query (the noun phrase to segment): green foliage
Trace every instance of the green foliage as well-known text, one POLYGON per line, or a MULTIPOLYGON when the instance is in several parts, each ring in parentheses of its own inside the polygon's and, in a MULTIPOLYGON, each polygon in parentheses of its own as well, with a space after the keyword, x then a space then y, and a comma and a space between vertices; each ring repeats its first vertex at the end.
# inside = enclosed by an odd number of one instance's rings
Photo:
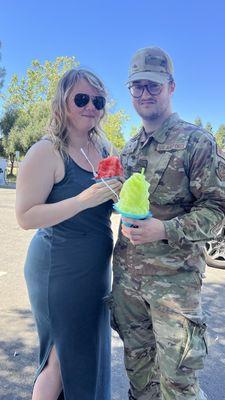
POLYGON ((141 126, 138 127, 134 125, 131 126, 131 127, 129 136, 132 137, 133 137, 138 133, 141 128, 141 126))
MULTIPOLYGON (((209 132, 214 135, 215 133, 215 138, 219 147, 225 149, 225 124, 221 124, 218 129, 216 133, 213 130, 213 128, 210 122, 207 122, 205 126, 205 129, 209 132)), ((194 122, 195 124, 196 125, 202 127, 202 121, 200 117, 197 117, 194 122)))
POLYGON ((27 150, 45 134, 49 118, 50 110, 50 102, 44 101, 40 101, 30 107, 29 114, 22 111, 16 125, 12 130, 10 134, 10 137, 15 145, 14 150, 19 150, 23 154, 25 154, 27 150))
POLYGON ((19 110, 16 122, 12 127, 10 131, 10 135, 6 138, 3 139, 3 142, 8 154, 14 153, 19 150, 21 154, 25 154, 27 150, 31 147, 31 145, 37 141, 42 137, 46 130, 47 123, 49 118, 50 107, 49 102, 40 101, 30 107, 28 114, 23 110, 19 110))
POLYGON ((203 127, 202 121, 200 117, 199 116, 195 118, 197 119, 194 120, 194 123, 196 126, 203 127))
MULTIPOLYGON (((50 114, 50 104, 55 92, 56 87, 59 80, 66 70, 68 70, 79 65, 74 57, 57 57, 54 62, 46 61, 43 65, 37 60, 33 61, 25 76, 20 81, 16 73, 12 79, 4 103, 5 113, 0 123, 2 124, 3 146, 7 155, 14 154, 19 150, 22 155, 26 153, 30 146, 41 138, 46 132, 50 114)), ((129 117, 121 110, 113 114, 109 113, 103 125, 103 128, 109 140, 113 143, 116 148, 121 149, 124 145, 125 141, 123 136, 122 129, 124 123, 129 117)))
MULTIPOLYGON (((4 82, 4 78, 6 73, 6 71, 4 67, 0 67, 0 91, 2 87, 4 82)), ((2 59, 1 55, 1 51, 0 54, 0 63, 1 61, 1 57, 2 59)), ((1 40, 0 42, 0 50, 1 48, 1 40)))
POLYGON ((130 118, 125 113, 123 110, 121 110, 113 114, 108 113, 106 121, 103 124, 103 130, 104 130, 109 141, 111 141, 118 150, 120 150, 124 147, 125 143, 125 141, 122 130, 123 124, 130 118))
POLYGON ((0 138, 0 157, 6 158, 7 155, 6 154, 5 150, 3 146, 3 140, 4 139, 0 138))
POLYGON ((225 124, 221 124, 218 129, 215 135, 215 138, 219 146, 220 147, 224 149, 225 149, 225 124))
POLYGON ((17 119, 19 114, 18 110, 12 107, 10 107, 5 113, 2 118, 0 122, 0 130, 2 135, 6 137, 8 137, 9 134, 17 119))
POLYGON ((43 66, 38 60, 32 61, 31 67, 27 71, 26 76, 22 78, 20 82, 16 74, 13 75, 8 91, 9 95, 6 101, 6 109, 10 105, 16 106, 17 108, 29 111, 30 107, 38 102, 46 101, 50 101, 53 97, 58 81, 64 73, 66 71, 79 65, 79 64, 74 57, 57 57, 55 61, 46 61, 43 66))
POLYGON ((213 128, 210 122, 207 122, 206 127, 205 125, 205 129, 210 133, 213 134, 213 128))
POLYGON ((31 145, 41 138, 45 132, 50 113, 50 104, 54 94, 58 81, 67 70, 80 65, 73 57, 57 57, 54 62, 46 61, 42 66, 38 60, 33 61, 25 76, 19 81, 18 76, 15 74, 12 78, 5 100, 4 107, 6 111, 0 123, 4 123, 4 126, 8 125, 10 129, 2 128, 3 138, 3 146, 8 155, 18 150, 24 155, 31 145), (10 118, 13 120, 13 109, 17 117, 12 125, 10 118))
POLYGON ((2 118, 0 122, 0 130, 2 138, 1 141, 1 154, 5 156, 9 156, 11 151, 11 149, 9 145, 9 137, 10 133, 14 126, 18 118, 19 114, 18 110, 17 110, 12 107, 10 107, 5 113, 2 118))

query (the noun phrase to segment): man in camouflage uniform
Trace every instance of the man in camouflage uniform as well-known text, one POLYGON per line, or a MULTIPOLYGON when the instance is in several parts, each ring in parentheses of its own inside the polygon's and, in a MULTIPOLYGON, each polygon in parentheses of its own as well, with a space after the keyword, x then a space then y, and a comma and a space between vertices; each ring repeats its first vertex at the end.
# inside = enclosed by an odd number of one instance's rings
POLYGON ((171 58, 163 50, 154 47, 139 50, 134 56, 131 63, 128 83, 134 107, 141 117, 143 126, 138 134, 129 141, 122 152, 121 157, 127 179, 133 172, 140 172, 144 166, 146 179, 150 184, 150 209, 154 217, 140 221, 123 218, 126 222, 136 225, 132 227, 121 225, 118 240, 115 247, 113 267, 114 271, 114 279, 111 301, 112 325, 118 332, 124 343, 125 365, 130 382, 129 399, 144 400, 156 399, 171 400, 205 400, 206 396, 200 388, 196 375, 197 370, 202 369, 207 352, 206 327, 201 308, 201 288, 205 265, 203 250, 205 242, 214 238, 221 228, 225 210, 225 156, 217 147, 213 136, 201 128, 181 120, 178 115, 172 112, 171 98, 175 88, 171 58))

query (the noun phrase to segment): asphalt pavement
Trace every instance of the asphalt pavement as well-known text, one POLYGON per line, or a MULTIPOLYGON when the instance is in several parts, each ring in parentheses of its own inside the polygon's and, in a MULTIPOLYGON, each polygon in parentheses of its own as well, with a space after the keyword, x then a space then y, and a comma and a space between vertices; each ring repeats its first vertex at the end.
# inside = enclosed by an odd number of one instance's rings
MULTIPOLYGON (((27 247, 34 231, 24 231, 17 225, 14 212, 15 190, 11 188, 0 188, 0 400, 30 400, 33 376, 37 365, 37 338, 30 310, 26 288, 23 275, 23 265, 27 247)), ((225 280, 225 271, 213 269, 207 267, 203 290, 203 306, 208 321, 209 353, 204 370, 200 374, 201 386, 208 396, 208 400, 225 400, 225 280)), ((117 334, 113 332, 112 337, 112 400, 126 400, 128 384, 123 364, 123 355, 122 344, 117 334)), ((115 237, 118 225, 118 216, 112 218, 115 237)))

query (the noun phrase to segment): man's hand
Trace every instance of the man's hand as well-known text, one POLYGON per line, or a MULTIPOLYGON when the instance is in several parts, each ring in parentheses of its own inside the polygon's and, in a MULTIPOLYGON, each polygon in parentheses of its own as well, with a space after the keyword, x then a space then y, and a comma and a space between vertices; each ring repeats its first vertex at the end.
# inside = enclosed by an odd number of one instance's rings
POLYGON ((166 235, 165 228, 163 222, 159 220, 154 218, 150 218, 145 220, 138 220, 122 217, 122 221, 126 222, 135 226, 135 228, 126 226, 122 223, 122 231, 123 235, 127 237, 131 242, 134 245, 142 244, 156 241, 166 239, 166 235))

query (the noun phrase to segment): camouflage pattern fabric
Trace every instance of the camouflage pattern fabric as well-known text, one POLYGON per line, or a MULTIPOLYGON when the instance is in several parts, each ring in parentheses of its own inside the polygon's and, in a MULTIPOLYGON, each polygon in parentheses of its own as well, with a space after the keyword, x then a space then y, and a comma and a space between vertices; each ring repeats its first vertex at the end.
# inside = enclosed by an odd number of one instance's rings
POLYGON ((194 272, 183 272, 174 276, 146 276, 142 278, 134 279, 129 275, 118 270, 114 277, 113 294, 110 299, 111 305, 112 326, 119 334, 124 343, 124 357, 126 370, 131 383, 130 392, 130 398, 138 400, 154 400, 158 399, 171 400, 191 399, 196 400, 206 400, 205 396, 199 387, 195 372, 203 367, 204 359, 207 353, 206 326, 202 313, 200 299, 200 291, 202 282, 200 273, 194 272))
POLYGON ((204 130, 180 119, 177 114, 172 114, 157 131, 148 137, 143 129, 128 142, 121 154, 121 158, 127 179, 134 172, 140 172, 144 166, 146 179, 150 182, 150 208, 154 217, 163 221, 168 239, 134 246, 119 230, 119 236, 114 251, 113 263, 114 279, 112 295, 109 299, 112 311, 112 325, 118 332, 124 342, 125 363, 130 383, 130 397, 139 400, 161 399, 166 400, 206 400, 205 396, 199 387, 196 375, 197 370, 203 368, 203 361, 207 351, 205 336, 206 326, 202 316, 200 300, 201 296, 201 282, 205 268, 203 249, 205 242, 214 238, 222 226, 225 210, 225 154, 218 149, 213 136, 204 130))
POLYGON ((121 157, 126 177, 130 176, 133 172, 141 172, 141 168, 145 167, 146 178, 150 184, 150 208, 154 217, 163 220, 168 239, 147 244, 134 246, 119 231, 119 238, 116 244, 114 254, 114 267, 123 264, 133 276, 173 274, 179 271, 197 271, 204 272, 205 262, 203 255, 203 248, 206 241, 214 238, 221 228, 225 210, 225 174, 221 173, 223 164, 225 171, 225 156, 217 148, 214 138, 207 132, 196 126, 180 120, 177 114, 172 114, 164 123, 160 129, 154 132, 154 136, 146 138, 143 130, 135 137, 130 140, 122 152, 121 157))

